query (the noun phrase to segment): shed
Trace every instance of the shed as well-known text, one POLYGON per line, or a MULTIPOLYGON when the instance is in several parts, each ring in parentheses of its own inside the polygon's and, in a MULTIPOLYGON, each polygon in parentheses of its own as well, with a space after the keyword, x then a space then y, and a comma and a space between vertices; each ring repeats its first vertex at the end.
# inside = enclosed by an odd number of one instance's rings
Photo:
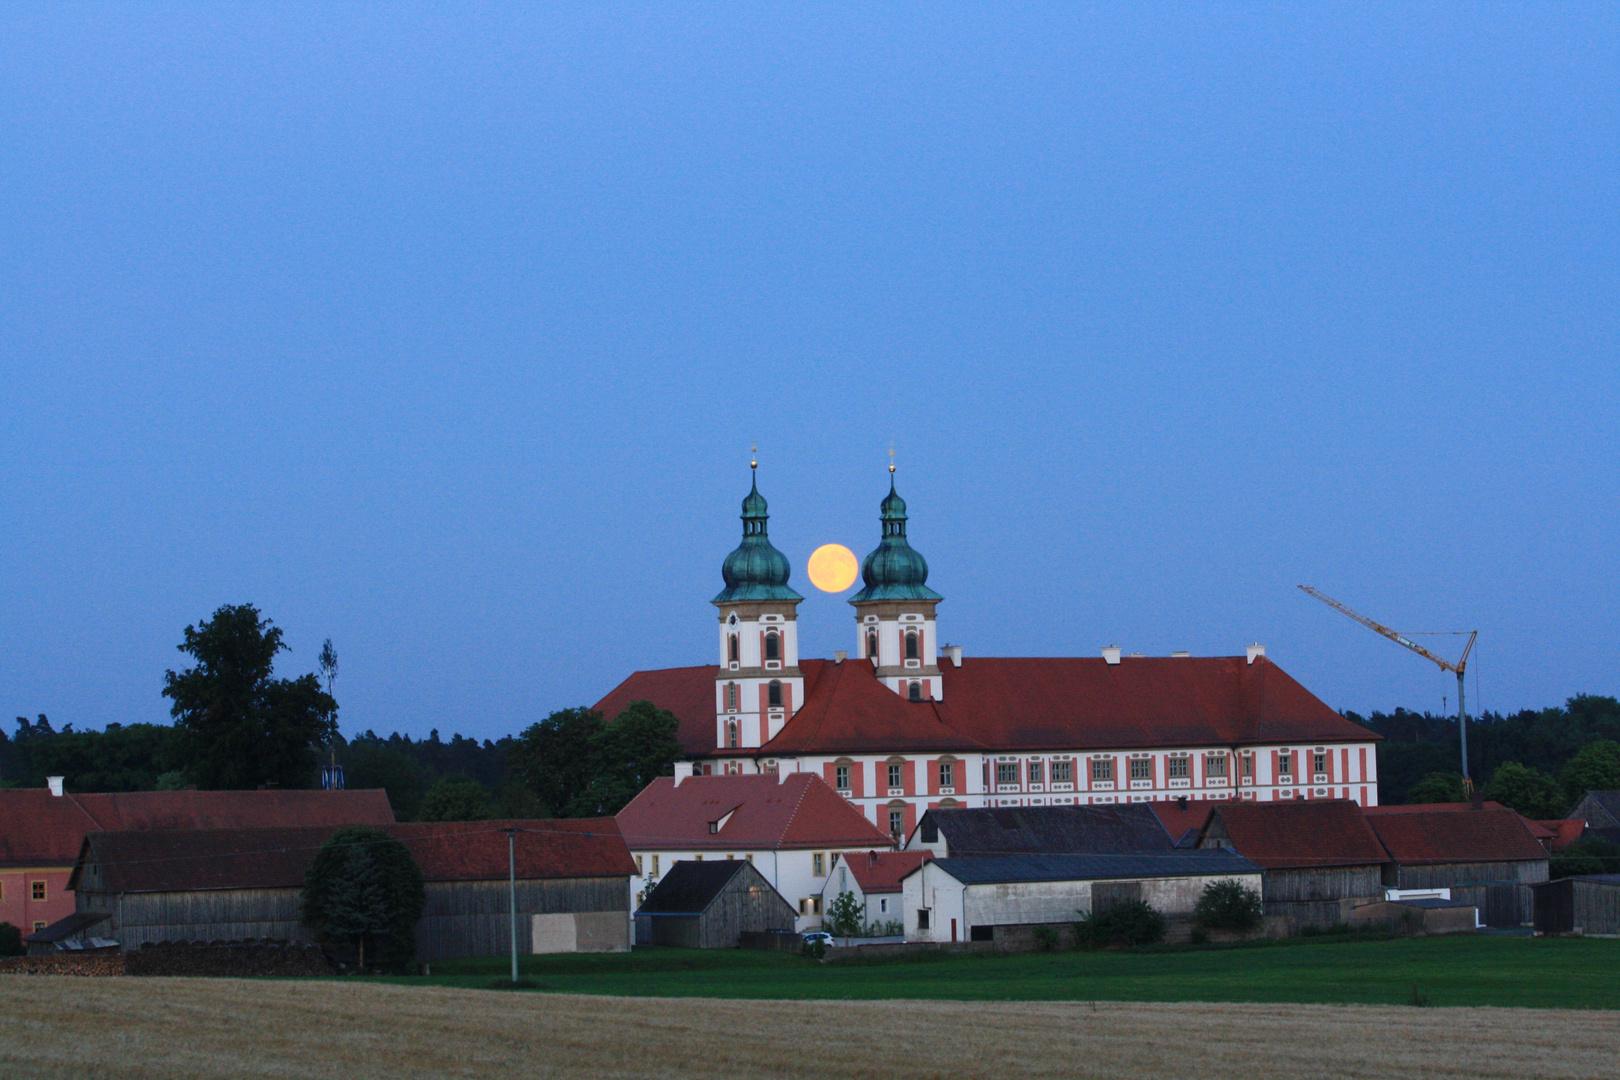
POLYGON ((902 879, 924 861, 934 857, 930 850, 898 851, 845 851, 835 856, 823 894, 823 911, 828 913, 841 892, 850 892, 863 911, 862 922, 880 934, 886 934, 901 922, 902 879))
MULTIPOLYGON (((426 878, 427 905, 417 931, 418 955, 424 959, 503 954, 510 946, 510 906, 507 828, 513 828, 520 951, 607 951, 628 949, 631 859, 612 818, 392 824, 377 826, 406 844, 426 878)), ((329 827, 94 833, 87 836, 72 878, 80 911, 109 914, 104 934, 130 949, 147 942, 193 940, 311 940, 311 931, 300 924, 299 901, 306 867, 333 830, 329 827)))
POLYGON ((1595 790, 1586 792, 1565 817, 1572 819, 1582 819, 1589 823, 1591 828, 1601 830, 1620 830, 1620 790, 1595 790))
POLYGON ((742 932, 793 932, 798 913, 752 865, 744 860, 682 861, 674 863, 636 912, 638 942, 692 948, 737 948, 742 932))
POLYGON ((1563 878, 1532 885, 1534 910, 1533 924, 1537 934, 1570 934, 1607 937, 1620 936, 1620 873, 1563 878))
POLYGON ((1341 901, 1382 899, 1383 869, 1388 857, 1357 802, 1349 800, 1305 800, 1265 803, 1228 803, 1215 806, 1199 840, 1200 849, 1230 848, 1264 868, 1263 900, 1266 914, 1286 916, 1293 928, 1334 924, 1342 921, 1341 901))
POLYGON ((1079 915, 1124 900, 1141 900, 1166 915, 1190 915, 1206 885, 1218 880, 1232 880, 1259 892, 1263 871, 1253 862, 1231 851, 1181 849, 1134 854, 1030 855, 936 859, 922 864, 902 880, 905 932, 908 941, 994 940, 995 927, 1070 923, 1079 915))
POLYGON ((1174 841, 1148 804, 932 809, 925 813, 906 846, 908 850, 929 850, 937 857, 971 857, 1019 854, 1088 854, 1160 851, 1173 849, 1174 841))
POLYGON ((1485 924, 1492 927, 1515 927, 1533 922, 1535 904, 1529 886, 1548 880, 1548 853, 1521 816, 1509 809, 1426 810, 1419 806, 1370 812, 1366 817, 1389 856, 1383 883, 1399 889, 1450 888, 1452 899, 1476 905, 1485 924))

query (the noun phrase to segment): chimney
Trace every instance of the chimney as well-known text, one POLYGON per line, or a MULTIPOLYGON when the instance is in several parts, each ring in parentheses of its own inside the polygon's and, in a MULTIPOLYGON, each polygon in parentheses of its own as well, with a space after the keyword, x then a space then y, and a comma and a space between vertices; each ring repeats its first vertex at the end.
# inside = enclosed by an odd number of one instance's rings
POLYGON ((51 795, 55 797, 61 797, 65 795, 64 786, 65 777, 61 776, 51 776, 47 778, 47 784, 51 795))
POLYGON ((842 664, 847 660, 848 656, 847 650, 834 651, 834 662, 837 664, 842 664))
POLYGON ((1179 809, 1184 812, 1188 809, 1189 801, 1189 797, 1185 795, 1181 795, 1177 797, 1176 802, 1179 809))
POLYGON ((954 666, 960 669, 962 661, 962 647, 957 645, 945 645, 944 650, 954 666))
POLYGON ((678 787, 683 779, 687 778, 693 775, 694 769, 694 764, 689 761, 678 761, 674 763, 674 786, 678 787))
POLYGON ((1265 656, 1265 647, 1258 643, 1254 643, 1246 648, 1247 659, 1247 663, 1251 665, 1258 658, 1265 656))
POLYGON ((1117 645, 1111 645, 1102 649, 1101 652, 1106 664, 1112 666, 1120 664, 1121 650, 1117 645))

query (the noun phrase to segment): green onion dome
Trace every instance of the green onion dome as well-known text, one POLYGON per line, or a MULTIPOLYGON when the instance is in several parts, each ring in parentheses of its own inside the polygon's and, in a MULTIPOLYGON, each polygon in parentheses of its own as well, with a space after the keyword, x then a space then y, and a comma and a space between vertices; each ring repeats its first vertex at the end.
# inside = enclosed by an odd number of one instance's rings
POLYGON ((882 534, 879 546, 865 557, 862 567, 863 589, 850 599, 850 603, 880 600, 944 600, 941 595, 927 587, 928 568, 925 558, 909 545, 906 535, 907 514, 905 501, 896 493, 891 469, 891 490, 879 506, 882 534))
POLYGON ((767 502, 758 491, 756 482, 742 504, 743 535, 739 546, 726 557, 722 567, 722 576, 726 587, 711 602, 718 604, 740 601, 779 600, 799 601, 804 598, 786 585, 790 575, 789 561, 769 542, 766 525, 768 519, 767 502))

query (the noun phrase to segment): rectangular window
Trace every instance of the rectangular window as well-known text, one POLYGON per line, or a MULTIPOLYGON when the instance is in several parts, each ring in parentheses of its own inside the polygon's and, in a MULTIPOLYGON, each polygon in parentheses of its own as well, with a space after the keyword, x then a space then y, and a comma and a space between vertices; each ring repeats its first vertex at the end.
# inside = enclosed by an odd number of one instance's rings
POLYGON ((955 783, 954 778, 954 762, 939 762, 939 785, 942 787, 953 787, 955 783))
POLYGON ((702 853, 697 853, 693 855, 693 861, 704 861, 704 857, 702 853))
POLYGON ((1071 783, 1073 779, 1073 763, 1069 761, 1056 761, 1050 764, 1051 782, 1056 783, 1071 783))
POLYGON ((1240 767, 1242 776, 1252 778, 1254 774, 1254 759, 1251 753, 1240 756, 1240 767))
POLYGON ((889 811, 889 830, 891 835, 898 838, 904 833, 904 813, 902 809, 898 808, 894 808, 889 811))
POLYGON ((917 925, 919 930, 926 930, 930 928, 930 910, 926 908, 919 908, 917 914, 917 925))
POLYGON ((1189 757, 1172 757, 1167 759, 1168 768, 1167 773, 1169 778, 1187 779, 1189 775, 1189 757))
POLYGON ((640 854, 635 856, 636 872, 636 876, 643 876, 643 858, 640 854))
POLYGON ((902 786, 901 769, 901 765, 892 763, 887 766, 888 786, 891 788, 898 788, 902 786))
POLYGON ((1326 773, 1327 769, 1327 754, 1319 752, 1313 755, 1313 773, 1320 774, 1326 773))
POLYGON ((33 932, 37 933, 45 930, 47 925, 45 921, 35 921, 33 924, 33 932))
POLYGON ((887 914, 888 910, 887 903, 887 897, 883 898, 880 898, 880 905, 879 907, 880 913, 887 914))
POLYGON ((751 864, 753 863, 753 857, 752 853, 745 853, 745 861, 751 864))
POLYGON ((1112 759, 1097 759, 1090 762, 1092 781, 1112 782, 1114 778, 1114 763, 1112 759))
POLYGON ((654 853, 651 857, 651 872, 653 877, 658 877, 660 872, 660 856, 654 853))
POLYGON ((1130 779, 1135 780, 1151 780, 1153 775, 1152 768, 1152 760, 1147 758, 1135 758, 1130 760, 1130 779))
POLYGON ((1037 784, 1042 783, 1043 771, 1042 763, 1038 762, 1030 762, 1027 767, 1028 771, 1028 779, 1031 784, 1037 784))
POLYGON ((1279 776, 1291 776, 1293 769, 1292 759, 1293 757, 1292 753, 1284 753, 1279 756, 1278 763, 1278 770, 1279 776))
POLYGON ((850 767, 847 765, 840 765, 835 767, 835 777, 836 787, 842 791, 850 790, 850 767))
POLYGON ((1018 763, 996 763, 997 784, 1017 784, 1019 780, 1019 774, 1018 763))
POLYGON ((1227 774, 1227 759, 1225 755, 1210 755, 1206 757, 1205 771, 1207 777, 1213 777, 1224 778, 1227 774))
POLYGON ((824 853, 817 852, 813 854, 812 858, 813 868, 813 875, 818 877, 825 876, 826 870, 824 853))
POLYGON ((31 899, 36 902, 46 900, 46 881, 31 881, 31 899))

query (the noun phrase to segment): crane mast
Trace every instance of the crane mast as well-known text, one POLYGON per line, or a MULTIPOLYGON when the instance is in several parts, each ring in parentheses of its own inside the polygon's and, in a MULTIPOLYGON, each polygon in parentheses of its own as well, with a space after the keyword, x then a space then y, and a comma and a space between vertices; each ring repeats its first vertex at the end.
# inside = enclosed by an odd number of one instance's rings
POLYGON ((1444 670, 1455 673, 1458 681, 1458 715, 1461 751, 1461 768, 1465 789, 1471 790, 1472 784, 1468 765, 1465 696, 1465 672, 1468 659, 1477 637, 1477 631, 1471 632, 1460 659, 1454 663, 1434 653, 1392 629, 1369 618, 1309 586, 1299 585, 1299 589, 1359 623, 1424 657, 1444 670))

